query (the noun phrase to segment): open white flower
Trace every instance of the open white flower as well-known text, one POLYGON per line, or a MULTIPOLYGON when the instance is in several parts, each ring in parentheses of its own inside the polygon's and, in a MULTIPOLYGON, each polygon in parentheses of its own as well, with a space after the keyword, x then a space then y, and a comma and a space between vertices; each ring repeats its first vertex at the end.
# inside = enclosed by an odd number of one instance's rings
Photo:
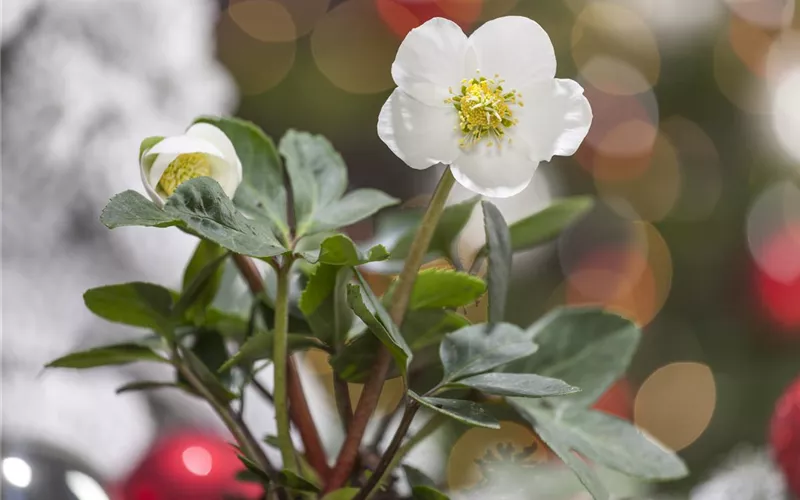
POLYGON ((184 135, 165 138, 143 152, 140 158, 140 165, 142 180, 148 194, 157 205, 162 206, 167 198, 174 193, 178 186, 184 182, 197 177, 207 176, 216 180, 228 197, 233 198, 235 192, 242 180, 242 166, 232 143, 222 130, 208 123, 196 123, 187 130, 184 135))
POLYGON ((443 18, 436 18, 411 31, 400 46, 392 68, 392 76, 398 86, 385 104, 379 117, 378 134, 394 153, 414 169, 424 169, 439 163, 449 164, 457 181, 470 190, 492 197, 509 197, 522 191, 530 182, 538 164, 557 155, 572 155, 586 136, 592 121, 592 111, 580 85, 573 80, 555 79, 556 63, 553 45, 541 26, 528 18, 513 16, 487 22, 468 38, 456 24, 443 18))

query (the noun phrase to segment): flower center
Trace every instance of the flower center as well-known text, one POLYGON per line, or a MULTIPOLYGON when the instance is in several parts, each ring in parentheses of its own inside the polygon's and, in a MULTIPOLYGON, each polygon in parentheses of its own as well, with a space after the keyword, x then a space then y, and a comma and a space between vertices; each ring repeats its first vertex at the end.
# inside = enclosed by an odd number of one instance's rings
POLYGON ((205 153, 189 153, 180 155, 169 164, 158 183, 158 187, 168 196, 172 195, 180 184, 194 178, 211 175, 211 164, 205 153))
POLYGON ((499 79, 499 75, 495 75, 494 80, 481 77, 463 80, 459 95, 450 90, 452 96, 444 102, 453 104, 458 112, 459 120, 459 126, 464 136, 460 143, 461 147, 469 147, 484 138, 489 138, 488 146, 492 146, 495 140, 500 147, 504 138, 506 129, 516 124, 517 120, 513 116, 512 105, 524 106, 519 93, 515 90, 505 91, 502 86, 503 80, 499 79))

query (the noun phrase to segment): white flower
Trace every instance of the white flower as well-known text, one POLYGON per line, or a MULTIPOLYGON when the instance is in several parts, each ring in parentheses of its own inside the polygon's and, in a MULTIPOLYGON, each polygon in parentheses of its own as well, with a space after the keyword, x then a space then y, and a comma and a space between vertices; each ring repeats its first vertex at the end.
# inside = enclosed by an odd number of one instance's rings
POLYGON ((155 203, 162 207, 167 198, 174 192, 181 183, 197 177, 208 176, 217 181, 227 196, 233 198, 235 192, 242 180, 242 166, 234 147, 229 138, 219 128, 207 123, 196 123, 189 128, 184 135, 165 138, 142 153, 140 160, 141 175, 146 191, 155 203))
POLYGON ((513 16, 487 22, 468 38, 456 24, 446 19, 436 18, 411 31, 400 46, 392 68, 392 76, 398 86, 386 102, 379 117, 378 134, 394 153, 414 169, 424 169, 438 163, 449 164, 456 179, 468 189, 487 196, 508 197, 517 194, 528 185, 539 162, 548 161, 555 155, 573 155, 591 126, 592 111, 580 85, 573 80, 555 79, 556 63, 553 45, 541 26, 528 18, 513 16))

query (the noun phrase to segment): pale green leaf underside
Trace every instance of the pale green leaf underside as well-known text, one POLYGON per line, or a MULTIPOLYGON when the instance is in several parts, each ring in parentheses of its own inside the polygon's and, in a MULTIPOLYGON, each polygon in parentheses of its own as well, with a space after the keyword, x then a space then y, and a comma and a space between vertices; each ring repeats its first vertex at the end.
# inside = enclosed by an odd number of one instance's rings
POLYGON ((468 425, 493 429, 500 429, 500 424, 494 417, 489 414, 478 404, 471 401, 420 396, 412 391, 408 391, 409 396, 418 402, 423 406, 431 410, 442 414, 468 425))

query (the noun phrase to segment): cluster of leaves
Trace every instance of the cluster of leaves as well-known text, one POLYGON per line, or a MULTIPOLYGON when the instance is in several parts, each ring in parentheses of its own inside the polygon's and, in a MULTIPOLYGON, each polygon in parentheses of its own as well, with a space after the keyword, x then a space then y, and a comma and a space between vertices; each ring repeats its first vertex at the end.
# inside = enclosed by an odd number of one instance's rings
MULTIPOLYGON (((569 198, 509 226, 493 204, 482 201, 487 243, 476 259, 488 262, 487 281, 477 274, 478 264, 466 271, 454 252, 460 234, 479 200, 473 199, 445 208, 436 228, 428 256, 449 260, 449 268, 430 268, 419 271, 402 326, 395 325, 387 311, 394 289, 377 298, 358 267, 376 261, 401 262, 408 252, 422 213, 405 209, 382 212, 376 222, 376 235, 372 245, 358 245, 338 230, 396 204, 398 200, 372 188, 349 191, 345 163, 324 138, 290 130, 277 147, 256 126, 238 119, 200 118, 222 129, 230 137, 243 164, 244 179, 232 201, 210 177, 185 181, 161 209, 133 190, 113 196, 100 218, 109 229, 124 226, 177 227, 200 238, 179 292, 151 283, 129 283, 90 289, 84 296, 87 308, 104 319, 152 331, 138 341, 106 346, 67 355, 50 363, 52 367, 84 368, 144 361, 178 365, 185 361, 200 387, 177 368, 174 380, 142 381, 119 388, 120 392, 173 386, 197 395, 200 388, 225 405, 241 399, 261 361, 272 357, 273 333, 270 329, 273 299, 268 292, 254 297, 249 317, 214 308, 227 260, 234 253, 270 262, 288 257, 306 262, 295 267, 302 290, 290 307, 290 350, 321 349, 329 353, 331 366, 339 377, 350 382, 364 382, 381 344, 389 350, 395 362, 393 376, 402 377, 410 398, 423 408, 465 425, 499 429, 499 414, 526 422, 575 473, 597 500, 609 497, 585 459, 645 479, 671 479, 686 474, 682 462, 629 423, 589 409, 605 390, 623 374, 638 343, 639 331, 629 320, 595 309, 558 309, 526 329, 503 322, 513 254, 546 243, 592 206, 584 197, 569 198), (489 323, 473 324, 458 310, 486 296, 489 323), (289 196, 283 174, 288 174, 293 210, 288 210, 289 196)), ((255 463, 243 458, 252 480, 276 481, 288 490, 315 495, 321 487, 314 475, 284 471, 271 476, 255 463)), ((420 498, 448 498, 414 470, 407 475, 420 498)), ((353 498, 359 490, 350 486, 327 495, 328 500, 353 498)))

